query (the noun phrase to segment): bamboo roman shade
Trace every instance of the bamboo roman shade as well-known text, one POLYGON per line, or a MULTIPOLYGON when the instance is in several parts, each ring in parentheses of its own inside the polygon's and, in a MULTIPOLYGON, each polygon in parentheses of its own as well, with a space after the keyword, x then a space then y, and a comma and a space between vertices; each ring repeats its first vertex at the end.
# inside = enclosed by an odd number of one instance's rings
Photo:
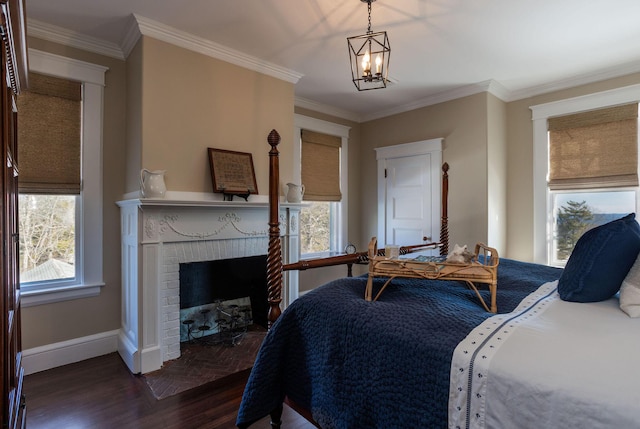
POLYGON ((638 186, 637 166, 638 162, 638 104, 630 104, 548 119, 550 172, 549 179, 549 189, 554 190, 588 189, 633 186, 638 186))
POLYGON ((30 72, 30 83, 28 91, 23 91, 18 97, 18 112, 19 163, 20 169, 19 182, 19 192, 41 194, 79 194, 81 189, 81 102, 82 88, 81 83, 30 72))
POLYGON ((302 142, 301 157, 301 179, 305 189, 303 199, 307 201, 340 201, 342 197, 340 189, 340 152, 342 139, 338 137, 306 130, 302 130, 301 135, 302 142))

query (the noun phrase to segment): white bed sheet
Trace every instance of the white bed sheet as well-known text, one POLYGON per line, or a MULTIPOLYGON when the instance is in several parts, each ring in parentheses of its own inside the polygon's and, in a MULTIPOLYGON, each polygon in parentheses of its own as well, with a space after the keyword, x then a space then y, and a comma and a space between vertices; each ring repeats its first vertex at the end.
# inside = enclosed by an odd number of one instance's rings
POLYGON ((640 319, 632 319, 620 310, 618 297, 597 303, 571 303, 560 300, 556 290, 557 281, 543 285, 526 299, 512 314, 492 316, 472 332, 456 349, 452 363, 449 417, 449 428, 640 428, 640 319))

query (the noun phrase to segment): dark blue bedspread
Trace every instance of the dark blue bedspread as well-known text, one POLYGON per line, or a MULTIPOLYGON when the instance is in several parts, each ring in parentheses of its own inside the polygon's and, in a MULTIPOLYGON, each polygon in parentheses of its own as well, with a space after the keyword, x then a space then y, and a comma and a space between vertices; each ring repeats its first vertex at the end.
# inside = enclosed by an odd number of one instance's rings
MULTIPOLYGON (((363 300, 367 276, 335 280, 314 290, 296 300, 286 309, 265 338, 245 389, 237 420, 238 425, 250 423, 267 415, 281 403, 285 395, 312 412, 314 420, 323 428, 446 428, 450 364, 454 348, 472 329, 492 314, 484 311, 474 293, 461 282, 394 279, 376 303, 363 300)), ((542 284, 560 278, 560 269, 501 258, 498 273, 497 305, 500 313, 511 312, 523 298, 542 284)), ((376 278, 374 285, 374 295, 384 282, 384 278, 376 278)), ((489 302, 489 292, 482 290, 485 300, 489 302)))

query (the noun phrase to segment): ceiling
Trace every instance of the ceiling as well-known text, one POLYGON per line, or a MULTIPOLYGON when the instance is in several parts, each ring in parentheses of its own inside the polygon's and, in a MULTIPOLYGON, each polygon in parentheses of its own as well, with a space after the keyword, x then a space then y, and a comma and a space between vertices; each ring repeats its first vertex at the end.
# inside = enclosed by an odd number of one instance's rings
POLYGON ((28 33, 42 37, 46 33, 63 35, 70 40, 89 40, 88 46, 107 46, 126 55, 126 40, 134 17, 197 41, 208 41, 242 54, 255 63, 288 71, 294 78, 297 104, 356 120, 367 120, 486 90, 506 101, 640 71, 640 0, 473 0, 378 0, 372 3, 372 31, 387 31, 391 47, 389 75, 393 83, 385 89, 358 92, 351 80, 346 38, 365 33, 367 28, 367 4, 357 0, 27 0, 28 33))

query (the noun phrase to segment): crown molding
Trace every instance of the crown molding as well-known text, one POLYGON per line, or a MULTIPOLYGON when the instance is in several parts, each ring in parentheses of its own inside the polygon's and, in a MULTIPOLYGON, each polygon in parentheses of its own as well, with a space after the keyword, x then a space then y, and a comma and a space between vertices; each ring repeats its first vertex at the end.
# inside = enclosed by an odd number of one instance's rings
POLYGON ((595 73, 584 74, 566 79, 559 80, 547 83, 542 85, 531 87, 516 91, 511 91, 510 97, 504 101, 508 102, 520 100, 552 92, 576 87, 597 82, 620 77, 640 72, 640 60, 622 65, 605 69, 595 73))
POLYGON ((296 97, 295 100, 295 106, 331 115, 359 123, 382 118, 449 101, 484 92, 488 92, 505 102, 510 97, 510 93, 506 88, 496 81, 492 80, 485 81, 461 87, 439 93, 414 102, 366 115, 362 115, 317 102, 312 100, 296 97))
POLYGON ((484 92, 490 92, 503 101, 508 92, 504 87, 494 80, 488 80, 486 81, 464 86, 441 92, 410 103, 366 115, 362 118, 362 122, 378 119, 430 106, 484 92))
POLYGON ((360 115, 353 112, 337 108, 333 106, 321 103, 311 100, 299 97, 295 97, 294 104, 297 107, 308 109, 313 111, 330 115, 340 118, 356 122, 362 122, 362 118, 360 115))
POLYGON ((122 49, 116 44, 99 39, 73 32, 64 28, 27 18, 27 32, 29 36, 56 43, 103 55, 121 60, 125 59, 122 49))
POLYGON ((135 46, 138 41, 142 35, 135 16, 131 15, 126 27, 125 32, 121 46, 122 49, 126 58, 128 58, 135 46))
MULTIPOLYGON (((142 35, 150 37, 258 72, 295 84, 302 78, 303 74, 256 58, 208 40, 181 31, 141 16, 133 14, 130 20, 121 46, 33 19, 27 18, 28 35, 41 39, 122 60, 126 59, 142 35)), ((570 88, 640 72, 640 61, 613 67, 595 73, 585 74, 513 91, 509 90, 495 80, 489 80, 444 91, 410 103, 370 114, 362 115, 307 99, 295 97, 295 106, 308 109, 360 123, 410 111, 487 91, 506 103, 570 88)))
MULTIPOLYGON (((134 18, 138 28, 139 34, 150 37, 211 57, 218 59, 267 75, 295 84, 299 81, 303 74, 248 55, 208 40, 173 28, 141 16, 134 14, 134 18)), ((135 31, 129 30, 127 34, 127 48, 136 44, 131 42, 135 31)))

